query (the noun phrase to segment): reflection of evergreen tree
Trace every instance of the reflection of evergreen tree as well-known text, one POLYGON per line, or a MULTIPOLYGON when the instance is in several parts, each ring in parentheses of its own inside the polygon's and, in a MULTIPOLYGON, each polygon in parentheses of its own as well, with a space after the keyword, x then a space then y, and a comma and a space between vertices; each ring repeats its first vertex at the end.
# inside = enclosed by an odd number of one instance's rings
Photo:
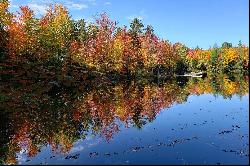
POLYGON ((213 76, 211 79, 211 85, 213 90, 213 94, 215 95, 219 94, 220 90, 221 92, 220 85, 220 84, 216 78, 216 76, 213 76))
POLYGON ((219 63, 218 59, 219 57, 219 49, 217 45, 215 43, 214 49, 212 50, 211 59, 210 57, 211 65, 211 70, 213 73, 217 73, 218 71, 217 72, 218 69, 219 64, 218 66, 219 63))
POLYGON ((13 133, 11 132, 13 132, 13 128, 11 126, 10 120, 9 113, 6 112, 2 110, 0 112, 0 118, 1 116, 0 123, 0 165, 4 164, 4 161, 6 157, 6 154, 8 150, 8 144, 10 141, 10 139, 13 133))
POLYGON ((144 118, 141 114, 141 113, 140 109, 135 109, 134 115, 133 115, 132 119, 135 127, 139 129, 143 129, 142 128, 146 123, 145 119, 144 118))
POLYGON ((188 81, 188 77, 177 77, 176 80, 177 85, 181 88, 184 88, 186 85, 188 81))
POLYGON ((1 38, 0 43, 0 60, 4 59, 7 53, 6 45, 7 41, 6 42, 7 36, 6 30, 5 32, 2 25, 1 26, 1 21, 0 24, 0 40, 1 38))

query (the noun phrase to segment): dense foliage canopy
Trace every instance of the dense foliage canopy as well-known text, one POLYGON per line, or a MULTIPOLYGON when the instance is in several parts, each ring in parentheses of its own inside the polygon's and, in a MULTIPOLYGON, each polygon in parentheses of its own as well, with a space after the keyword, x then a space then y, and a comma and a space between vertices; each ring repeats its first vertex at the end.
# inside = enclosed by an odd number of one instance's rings
POLYGON ((155 73, 156 70, 169 74, 177 73, 178 74, 188 71, 234 72, 238 72, 247 71, 249 60, 248 47, 240 44, 234 48, 231 43, 226 42, 222 44, 222 47, 215 47, 205 50, 198 48, 192 49, 180 43, 171 44, 169 41, 161 39, 155 35, 152 25, 144 26, 142 22, 136 18, 132 21, 129 28, 125 27, 117 27, 117 23, 109 19, 106 13, 100 15, 95 23, 87 24, 84 19, 75 21, 71 17, 66 7, 56 4, 49 7, 44 15, 40 19, 36 18, 33 11, 27 6, 21 6, 19 12, 13 13, 8 12, 9 4, 8 0, 1 0, 0 7, 0 37, 1 35, 0 48, 1 60, 9 61, 17 63, 33 63, 54 66, 58 69, 69 74, 73 66, 83 67, 92 70, 102 72, 114 72, 122 74, 149 73, 155 73))

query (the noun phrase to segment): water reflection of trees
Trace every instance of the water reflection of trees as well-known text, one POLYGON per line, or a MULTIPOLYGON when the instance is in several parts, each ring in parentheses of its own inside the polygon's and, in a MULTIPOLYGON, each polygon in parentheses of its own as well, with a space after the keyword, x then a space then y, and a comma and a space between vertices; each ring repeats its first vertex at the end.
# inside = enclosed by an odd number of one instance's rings
POLYGON ((215 96, 220 95, 224 97, 225 98, 231 98, 233 94, 234 95, 242 96, 247 94, 248 92, 249 80, 248 76, 240 76, 242 75, 237 76, 217 75, 215 76, 208 77, 205 79, 190 79, 187 86, 188 87, 188 91, 192 94, 201 95, 199 94, 209 93, 215 95, 215 96))
POLYGON ((158 113, 164 108, 168 108, 174 103, 182 103, 186 101, 188 96, 193 94, 198 95, 206 93, 210 93, 216 95, 221 95, 226 98, 230 98, 235 94, 241 96, 248 94, 248 77, 231 77, 223 75, 221 76, 193 79, 185 81, 179 79, 175 80, 168 80, 159 85, 145 81, 137 82, 131 82, 128 84, 105 84, 101 85, 87 82, 73 86, 62 86, 55 83, 48 83, 44 82, 34 83, 28 80, 18 80, 9 82, 1 86, 1 129, 1 160, 5 163, 16 163, 16 153, 21 151, 22 149, 27 151, 28 156, 35 156, 40 150, 42 146, 49 145, 53 151, 61 153, 67 153, 72 147, 74 142, 80 138, 84 139, 88 135, 96 135, 104 137, 109 141, 115 133, 119 132, 119 128, 121 123, 127 127, 134 126, 140 129, 144 125, 153 121, 158 113))

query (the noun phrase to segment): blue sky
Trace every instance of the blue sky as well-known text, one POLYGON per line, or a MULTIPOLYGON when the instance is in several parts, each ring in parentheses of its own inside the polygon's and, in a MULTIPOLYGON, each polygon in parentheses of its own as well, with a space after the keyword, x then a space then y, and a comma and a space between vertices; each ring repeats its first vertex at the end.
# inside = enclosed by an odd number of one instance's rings
POLYGON ((93 16, 99 13, 105 12, 114 20, 118 21, 120 25, 129 25, 130 22, 135 16, 141 19, 145 25, 149 24, 153 26, 156 34, 160 37, 168 40, 172 43, 179 42, 183 43, 192 48, 198 46, 205 49, 208 48, 216 43, 219 45, 225 41, 233 43, 233 45, 237 45, 240 39, 244 44, 249 45, 249 0, 11 0, 11 11, 16 11, 18 5, 28 5, 36 12, 37 16, 41 16, 45 12, 46 6, 50 3, 58 2, 63 4, 68 7, 71 15, 75 19, 83 18, 90 22, 93 21, 93 16))

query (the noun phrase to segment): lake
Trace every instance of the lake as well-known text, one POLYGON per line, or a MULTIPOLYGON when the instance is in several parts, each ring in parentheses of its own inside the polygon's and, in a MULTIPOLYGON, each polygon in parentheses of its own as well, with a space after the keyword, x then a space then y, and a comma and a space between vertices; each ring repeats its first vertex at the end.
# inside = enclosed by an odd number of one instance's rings
POLYGON ((62 86, 55 82, 40 81, 35 83, 30 80, 12 80, 1 85, 1 112, 0 145, 1 149, 0 158, 3 164, 114 164, 249 164, 249 79, 247 75, 243 77, 220 75, 212 77, 198 78, 179 77, 175 79, 147 81, 143 80, 116 83, 106 81, 102 79, 91 81, 85 81, 77 84, 71 83, 62 86))

